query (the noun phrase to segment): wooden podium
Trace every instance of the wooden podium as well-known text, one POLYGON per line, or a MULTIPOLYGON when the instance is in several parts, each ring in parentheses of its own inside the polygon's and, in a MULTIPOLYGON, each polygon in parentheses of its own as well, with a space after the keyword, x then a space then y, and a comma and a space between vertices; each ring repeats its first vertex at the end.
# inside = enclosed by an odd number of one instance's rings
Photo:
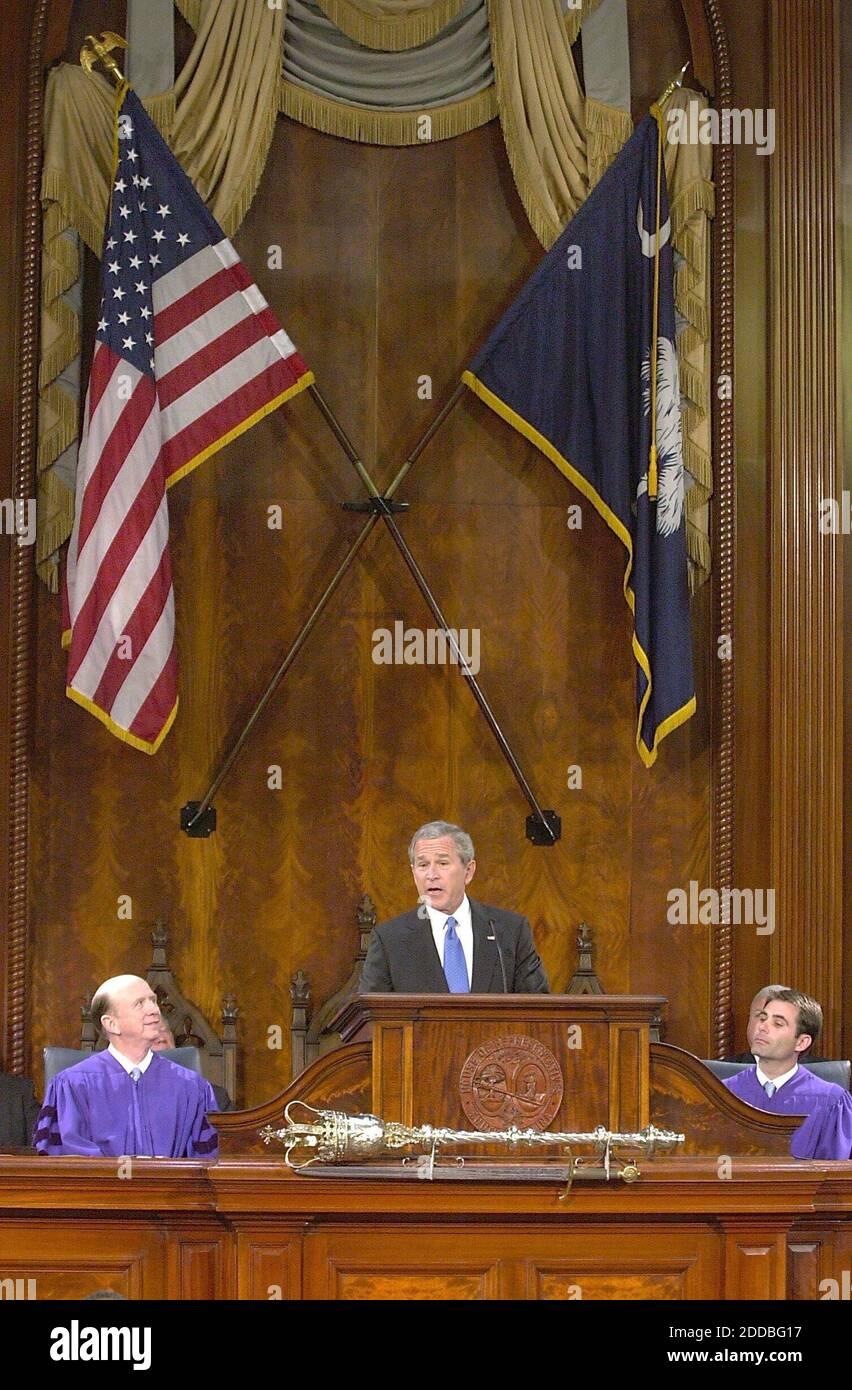
POLYGON ((649 1124, 649 1050, 651 1029, 666 1002, 662 997, 561 996, 547 995, 419 995, 387 994, 356 997, 340 1011, 330 1026, 348 1043, 371 1041, 371 1111, 385 1120, 439 1125, 459 1129, 527 1128, 590 1131, 600 1124, 611 1130, 634 1131, 649 1124))

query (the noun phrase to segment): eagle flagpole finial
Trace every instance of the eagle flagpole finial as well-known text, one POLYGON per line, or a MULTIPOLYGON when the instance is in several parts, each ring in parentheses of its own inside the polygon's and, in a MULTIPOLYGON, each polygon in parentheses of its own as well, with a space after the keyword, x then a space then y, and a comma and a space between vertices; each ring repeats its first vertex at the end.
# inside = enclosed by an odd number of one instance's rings
POLYGON ((690 65, 691 60, 687 59, 676 76, 672 78, 654 104, 655 107, 661 108, 671 95, 678 89, 682 87, 685 75, 690 65))
POLYGON ((84 69, 90 74, 96 62, 102 63, 118 85, 124 82, 124 75, 114 59, 109 56, 112 50, 118 48, 128 49, 127 41, 121 36, 112 31, 103 31, 99 39, 91 34, 87 35, 80 53, 80 62, 84 69))

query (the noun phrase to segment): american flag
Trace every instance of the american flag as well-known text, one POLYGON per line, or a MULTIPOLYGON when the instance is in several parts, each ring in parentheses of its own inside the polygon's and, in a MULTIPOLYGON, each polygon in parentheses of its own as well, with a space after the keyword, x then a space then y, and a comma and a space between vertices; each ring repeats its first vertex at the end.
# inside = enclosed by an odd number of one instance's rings
POLYGON ((122 88, 116 105, 117 159, 102 257, 100 315, 86 401, 77 475, 75 520, 66 563, 64 644, 70 647, 66 694, 96 716, 119 738, 149 753, 157 751, 177 711, 177 679, 167 489, 189 471, 315 379, 132 91, 122 88))

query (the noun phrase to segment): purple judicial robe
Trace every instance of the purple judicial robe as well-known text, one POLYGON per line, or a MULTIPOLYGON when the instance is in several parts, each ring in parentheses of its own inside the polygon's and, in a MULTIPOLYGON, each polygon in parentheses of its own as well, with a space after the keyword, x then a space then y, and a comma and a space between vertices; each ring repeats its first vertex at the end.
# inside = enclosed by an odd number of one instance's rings
POLYGON ((841 1086, 823 1080, 800 1066, 793 1077, 769 1099, 757 1078, 755 1065, 724 1080, 724 1085, 741 1099, 756 1108, 773 1114, 807 1115, 806 1119, 791 1139, 790 1152, 794 1158, 848 1160, 852 1157, 852 1095, 841 1086))
POLYGON ((50 1083, 34 1130, 34 1145, 40 1153, 51 1155, 186 1157, 216 1159, 218 1151, 218 1135, 207 1119, 206 1112, 219 1110, 211 1086, 202 1076, 155 1053, 145 1073, 135 1083, 109 1051, 100 1051, 56 1075, 50 1083))

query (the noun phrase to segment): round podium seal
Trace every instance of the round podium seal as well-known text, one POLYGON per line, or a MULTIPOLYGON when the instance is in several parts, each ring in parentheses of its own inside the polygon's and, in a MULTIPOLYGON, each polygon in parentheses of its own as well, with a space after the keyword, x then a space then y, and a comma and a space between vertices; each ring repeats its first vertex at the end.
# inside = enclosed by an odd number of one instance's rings
POLYGON ((559 1111, 564 1091, 563 1077, 556 1057, 544 1044, 523 1035, 509 1035, 492 1039, 476 1048, 463 1063, 459 1079, 459 1096, 464 1113, 475 1127, 484 1131, 497 1131, 509 1127, 545 1129, 559 1111))

